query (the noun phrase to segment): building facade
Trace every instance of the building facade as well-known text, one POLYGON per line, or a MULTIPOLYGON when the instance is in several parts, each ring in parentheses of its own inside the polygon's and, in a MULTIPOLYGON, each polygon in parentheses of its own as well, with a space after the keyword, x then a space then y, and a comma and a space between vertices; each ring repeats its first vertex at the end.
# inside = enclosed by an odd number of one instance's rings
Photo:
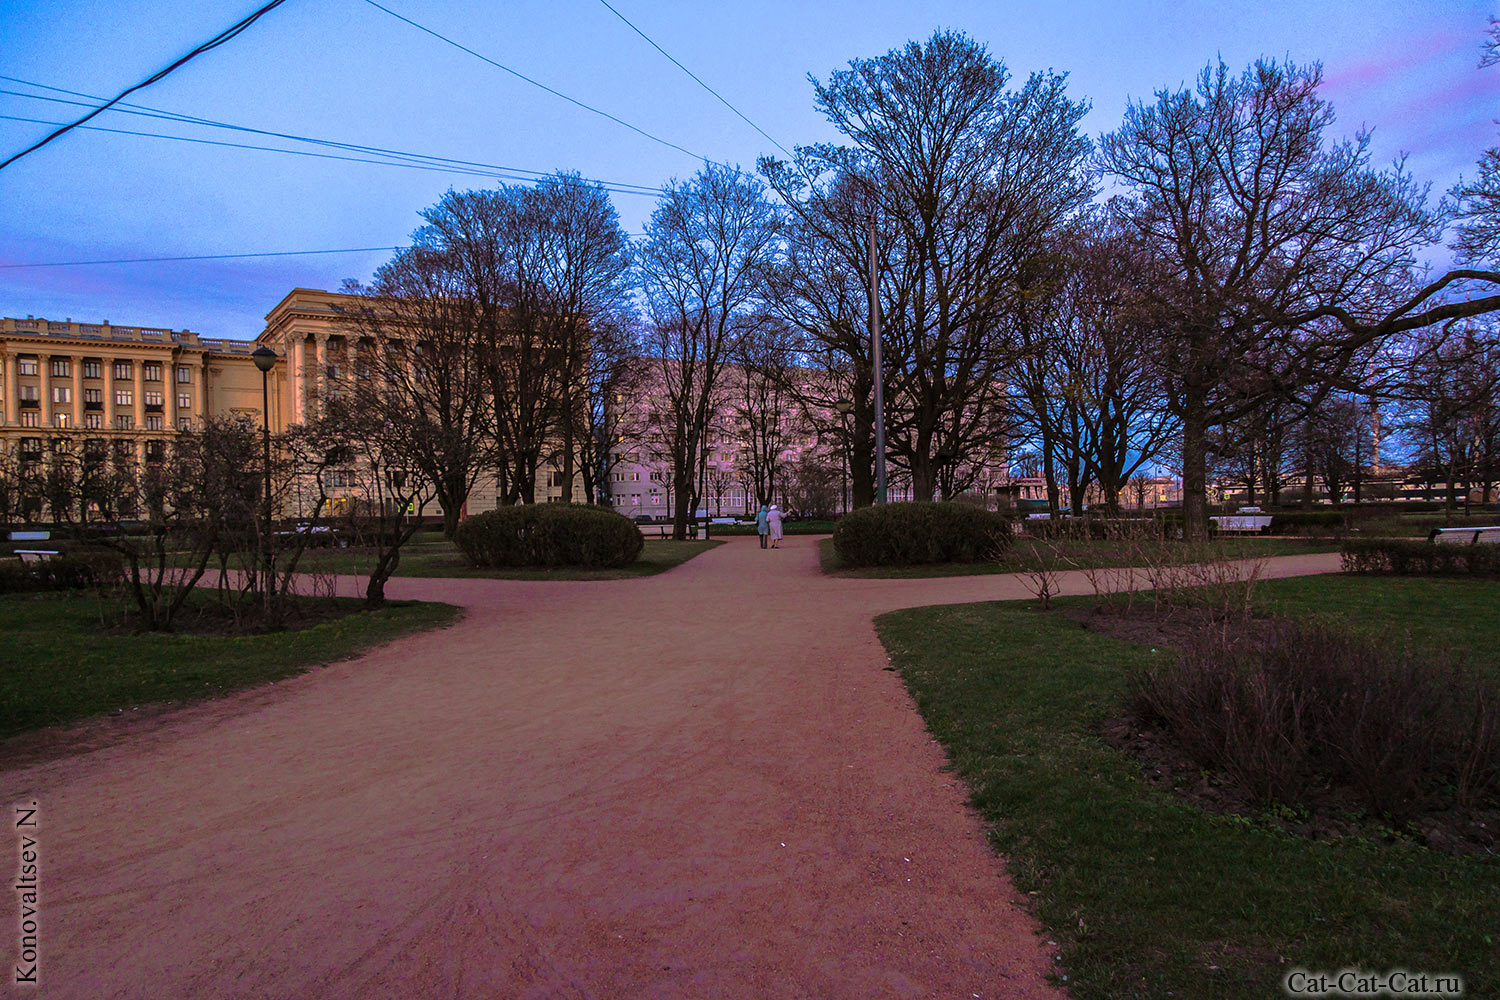
POLYGON ((0 446, 27 460, 38 458, 49 449, 70 447, 78 439, 150 462, 179 430, 198 426, 207 418, 241 416, 260 421, 262 394, 261 377, 250 356, 253 342, 205 339, 190 331, 29 317, 0 319, 0 446))

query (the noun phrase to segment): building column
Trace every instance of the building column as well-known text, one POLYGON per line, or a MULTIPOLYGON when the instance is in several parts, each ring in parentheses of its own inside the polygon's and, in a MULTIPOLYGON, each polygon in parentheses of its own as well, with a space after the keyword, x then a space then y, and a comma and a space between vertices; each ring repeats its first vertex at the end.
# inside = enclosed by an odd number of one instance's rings
POLYGON ((313 383, 316 394, 315 413, 321 413, 323 409, 323 402, 326 398, 326 379, 328 355, 328 335, 324 333, 315 334, 315 357, 316 371, 313 383))
POLYGON ((112 357, 101 358, 101 374, 103 375, 104 423, 107 429, 111 430, 115 429, 114 361, 112 357))
POLYGON ((70 358, 73 388, 73 426, 82 430, 84 423, 84 407, 83 360, 81 354, 70 358))
POLYGON ((3 357, 3 368, 0 372, 3 377, 3 388, 5 395, 5 425, 14 427, 19 425, 19 386, 18 359, 13 351, 8 351, 3 357))
POLYGON ((144 428, 144 377, 143 369, 144 359, 137 358, 132 360, 133 382, 133 414, 135 429, 138 432, 144 428))
POLYGON ((192 374, 191 391, 193 402, 193 409, 189 416, 193 419, 195 427, 202 427, 208 416, 207 382, 208 374, 207 353, 198 356, 196 369, 193 365, 188 366, 192 374))
POLYGON ((40 383, 40 401, 39 422, 43 428, 52 428, 52 422, 53 404, 51 398, 51 378, 50 374, 51 356, 45 352, 38 352, 38 368, 40 383))

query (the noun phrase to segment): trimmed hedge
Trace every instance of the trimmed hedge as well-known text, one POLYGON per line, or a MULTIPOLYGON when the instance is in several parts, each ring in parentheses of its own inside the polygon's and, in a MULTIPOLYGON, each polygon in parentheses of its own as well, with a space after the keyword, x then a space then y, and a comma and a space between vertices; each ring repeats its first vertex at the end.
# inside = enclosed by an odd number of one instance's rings
POLYGON ((833 543, 844 565, 852 567, 982 561, 998 557, 1011 543, 1011 524, 1004 515, 965 504, 949 502, 901 502, 861 508, 842 517, 833 531, 833 543))
POLYGON ((1500 577, 1500 544, 1437 544, 1431 541, 1399 538, 1358 538, 1345 540, 1341 553, 1341 565, 1344 572, 1366 574, 1419 575, 1461 575, 1485 577, 1500 577))
POLYGON ((1270 529, 1271 535, 1330 534, 1342 533, 1347 528, 1347 519, 1344 512, 1331 510, 1317 511, 1278 512, 1273 514, 1270 529))
POLYGON ((77 554, 60 556, 32 563, 23 563, 18 559, 0 561, 0 593, 38 592, 88 588, 97 585, 110 585, 120 582, 124 575, 123 557, 116 552, 93 550, 77 554))
POLYGON ((548 567, 615 568, 631 564, 639 555, 645 541, 637 525, 622 515, 602 508, 570 504, 529 504, 503 507, 467 518, 458 525, 453 541, 473 564, 486 567, 548 567))

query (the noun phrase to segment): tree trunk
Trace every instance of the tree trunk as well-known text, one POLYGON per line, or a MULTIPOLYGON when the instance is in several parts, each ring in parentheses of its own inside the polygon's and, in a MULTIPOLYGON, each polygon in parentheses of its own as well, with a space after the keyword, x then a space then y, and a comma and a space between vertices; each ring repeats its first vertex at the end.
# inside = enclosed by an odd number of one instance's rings
POLYGON ((1203 542, 1209 539, 1209 526, 1206 495, 1207 473, 1206 464, 1207 436, 1206 400, 1201 386, 1191 384, 1186 387, 1184 406, 1182 460, 1183 464, 1183 506, 1185 519, 1184 536, 1188 541, 1203 542))

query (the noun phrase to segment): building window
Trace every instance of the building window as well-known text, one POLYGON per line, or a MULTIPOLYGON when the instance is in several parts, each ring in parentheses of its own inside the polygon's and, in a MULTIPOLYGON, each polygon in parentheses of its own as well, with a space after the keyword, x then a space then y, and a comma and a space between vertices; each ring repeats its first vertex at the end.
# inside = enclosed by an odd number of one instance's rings
POLYGON ((134 428, 134 422, 133 415, 127 414, 117 414, 114 419, 115 428, 119 430, 130 430, 134 428))
POLYGON ((144 381, 162 381, 162 365, 158 362, 145 362, 142 367, 144 381))
POLYGON ((34 385, 22 385, 18 387, 18 399, 23 406, 29 404, 35 406, 40 399, 39 388, 34 385))
POLYGON ((71 414, 64 412, 55 412, 53 415, 53 427, 66 428, 71 426, 71 414))
POLYGON ((158 431, 163 429, 163 418, 159 415, 149 415, 145 417, 145 429, 158 431))
POLYGON ((94 379, 98 379, 102 378, 102 362, 95 360, 85 360, 83 363, 83 373, 85 378, 94 379))
POLYGON ((102 414, 95 412, 91 412, 84 415, 84 426, 89 429, 102 429, 102 414))
POLYGON ((148 390, 143 392, 143 403, 149 408, 154 407, 160 409, 164 404, 164 400, 163 395, 160 391, 148 390))
POLYGON ((191 430, 191 418, 186 416, 182 416, 178 418, 177 425, 179 431, 187 432, 191 430))
POLYGON ((192 398, 190 393, 179 393, 177 397, 177 405, 180 410, 190 410, 192 406, 192 398))
POLYGON ((52 377, 69 377, 71 374, 71 367, 70 362, 66 359, 55 359, 50 362, 50 373, 52 377))
POLYGON ((23 358, 17 359, 18 370, 18 374, 22 376, 35 376, 39 374, 38 362, 36 358, 23 358))
POLYGON ((20 419, 20 425, 23 427, 40 427, 40 416, 38 410, 24 410, 19 413, 20 419))
POLYGON ((661 482, 663 479, 663 473, 659 472, 652 472, 650 475, 650 481, 655 482, 661 482))
POLYGON ((340 371, 338 365, 329 363, 326 367, 326 378, 331 381, 336 380, 340 377, 340 371))
POLYGON ((39 438, 22 438, 20 444, 21 458, 24 460, 36 460, 40 459, 42 451, 42 440, 39 438))
POLYGON ((129 389, 115 389, 115 404, 118 406, 129 406, 133 405, 133 391, 129 389))
POLYGON ((113 365, 113 375, 116 380, 130 380, 133 376, 132 366, 130 362, 126 361, 116 361, 113 365))
POLYGON ((98 388, 85 388, 83 394, 84 402, 86 407, 100 408, 103 404, 103 390, 98 388))
POLYGON ((61 438, 54 438, 50 441, 52 453, 59 454, 69 454, 71 442, 67 437, 61 438))
POLYGON ((71 394, 71 387, 67 386, 58 386, 56 385, 51 387, 51 399, 54 404, 64 404, 71 403, 72 399, 71 394))
POLYGON ((165 446, 163 441, 157 440, 151 440, 146 442, 146 460, 149 462, 158 462, 163 460, 165 453, 165 446))
POLYGON ((176 366, 176 380, 178 384, 190 384, 192 381, 192 374, 191 369, 187 366, 176 366))

